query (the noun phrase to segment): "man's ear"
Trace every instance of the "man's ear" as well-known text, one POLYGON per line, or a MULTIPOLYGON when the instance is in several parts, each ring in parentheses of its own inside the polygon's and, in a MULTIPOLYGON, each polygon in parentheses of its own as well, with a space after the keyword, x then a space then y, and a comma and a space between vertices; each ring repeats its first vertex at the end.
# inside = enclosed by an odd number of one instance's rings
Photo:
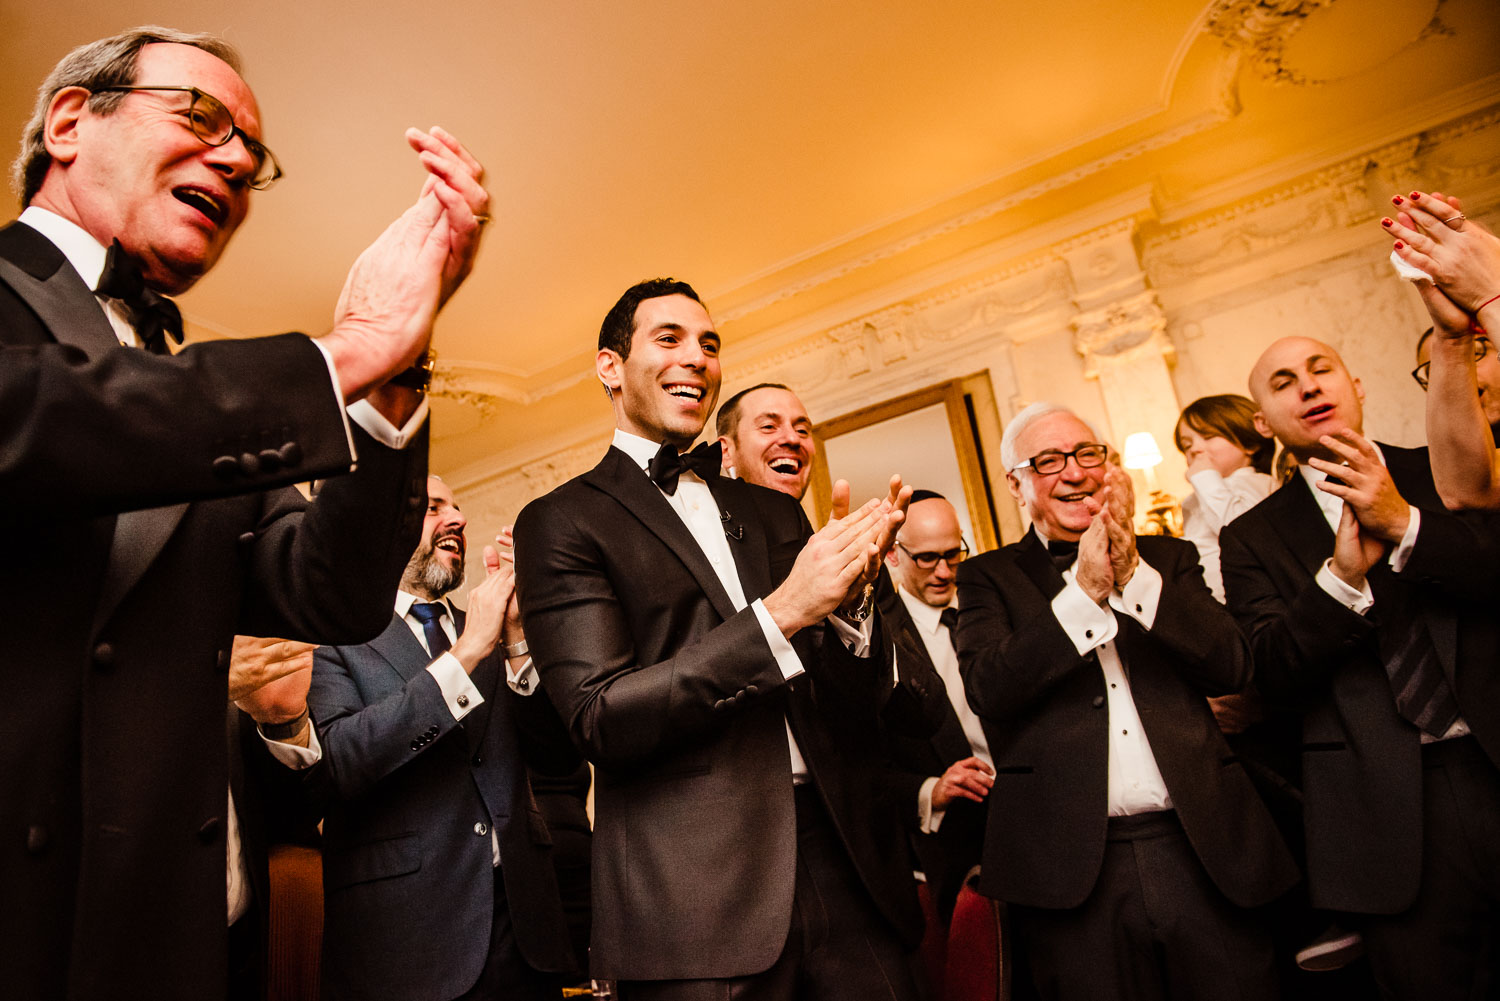
POLYGON ((1018 477, 1013 473, 1006 473, 1006 480, 1007 486, 1012 496, 1018 500, 1021 500, 1021 487, 1018 477))
POLYGON ((727 435, 721 435, 716 439, 722 450, 722 467, 728 476, 727 471, 738 467, 737 455, 733 438, 727 435))
POLYGON ((1257 410, 1253 415, 1253 420, 1256 431, 1263 437, 1269 439, 1274 439, 1274 434, 1264 416, 1262 411, 1257 410))
POLYGON ((1362 405, 1365 400, 1365 393, 1360 379, 1354 376, 1352 383, 1357 395, 1357 397, 1362 405))
POLYGON ((611 349, 601 348, 596 355, 596 375, 600 381, 611 394, 618 392, 622 383, 621 367, 623 362, 618 353, 611 349))
POLYGON ((48 107, 43 127, 43 139, 46 150, 53 161, 66 164, 72 162, 77 157, 80 125, 91 93, 85 88, 75 86, 64 88, 54 95, 48 107))

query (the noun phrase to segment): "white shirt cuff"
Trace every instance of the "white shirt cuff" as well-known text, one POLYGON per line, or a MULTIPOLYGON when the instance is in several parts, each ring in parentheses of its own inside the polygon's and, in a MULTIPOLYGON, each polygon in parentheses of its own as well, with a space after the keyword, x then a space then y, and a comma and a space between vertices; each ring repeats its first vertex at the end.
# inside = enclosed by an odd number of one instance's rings
POLYGON ((919 790, 918 797, 918 810, 921 833, 928 834, 936 833, 940 827, 945 814, 944 810, 934 809, 932 805, 932 796, 940 777, 932 776, 924 780, 919 790))
POLYGON ((316 729, 309 718, 307 725, 310 731, 308 746, 304 747, 267 738, 257 727, 257 732, 274 758, 282 764, 294 770, 303 770, 317 763, 322 758, 322 750, 316 729))
POLYGON ((1054 615, 1081 656, 1113 639, 1118 627, 1113 614, 1093 601, 1076 583, 1070 569, 1066 575, 1066 585, 1050 603, 1054 615))
POLYGON ((870 656, 870 648, 873 631, 873 617, 868 617, 857 624, 850 623, 836 614, 830 614, 827 618, 834 626, 836 632, 845 645, 855 656, 863 658, 870 656))
POLYGON ((1420 529, 1420 512, 1413 506, 1409 506, 1409 522, 1408 527, 1398 545, 1394 548, 1389 557, 1389 564, 1395 572, 1400 573, 1404 568, 1411 555, 1420 529))
POLYGON ((1331 570, 1331 558, 1326 560, 1315 576, 1315 580, 1319 587, 1350 610, 1363 615, 1373 606, 1374 598, 1367 581, 1357 590, 1342 580, 1331 570))
POLYGON ((325 360, 331 381, 331 387, 336 398, 338 408, 342 417, 351 461, 351 471, 357 467, 357 454, 351 430, 349 426, 349 417, 345 409, 343 396, 340 388, 341 384, 331 352, 315 338, 311 341, 322 354, 325 360))
POLYGON ((455 720, 461 720, 471 710, 485 701, 461 664, 451 652, 445 652, 428 665, 427 670, 437 682, 446 704, 455 720))
POLYGON ((415 411, 402 428, 398 429, 365 398, 347 407, 347 414, 377 441, 390 448, 398 450, 404 449, 421 427, 429 412, 428 398, 424 395, 415 411))
POLYGON ((518 695, 527 696, 534 694, 538 687, 538 676, 532 657, 528 656, 519 669, 512 670, 509 659, 506 660, 506 678, 508 686, 518 695))
POLYGON ((764 607, 762 600, 757 599, 751 605, 773 655, 784 679, 789 680, 804 673, 804 668, 796 652, 764 607))
POLYGON ((1152 626, 1160 601, 1163 583, 1160 573, 1146 561, 1138 559, 1136 570, 1122 591, 1115 591, 1110 594, 1108 601, 1113 608, 1136 619, 1148 631, 1152 626))

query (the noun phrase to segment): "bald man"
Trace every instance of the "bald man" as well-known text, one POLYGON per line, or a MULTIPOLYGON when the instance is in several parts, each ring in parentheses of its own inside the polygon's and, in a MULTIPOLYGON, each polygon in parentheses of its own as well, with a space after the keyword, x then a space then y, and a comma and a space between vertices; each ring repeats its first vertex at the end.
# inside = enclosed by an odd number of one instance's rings
POLYGON ((1491 525, 1447 513, 1434 490, 1427 451, 1375 444, 1363 437, 1363 388, 1332 347, 1314 339, 1288 336, 1272 344, 1255 364, 1249 383, 1262 433, 1275 435, 1299 462, 1292 482, 1224 529, 1221 541, 1228 606, 1251 640, 1257 685, 1270 699, 1302 710, 1301 761, 1308 876, 1313 906, 1349 913, 1362 934, 1382 995, 1390 998, 1493 997, 1500 986, 1494 971, 1500 897, 1500 631, 1494 609, 1500 583, 1491 525))

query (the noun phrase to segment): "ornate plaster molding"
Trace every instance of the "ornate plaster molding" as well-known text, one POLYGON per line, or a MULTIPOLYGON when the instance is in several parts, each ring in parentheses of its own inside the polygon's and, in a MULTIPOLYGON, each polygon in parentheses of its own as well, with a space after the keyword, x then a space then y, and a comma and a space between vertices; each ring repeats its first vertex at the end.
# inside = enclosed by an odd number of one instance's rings
POLYGON ((1336 0, 1218 0, 1207 19, 1206 31, 1229 47, 1242 51, 1246 60, 1257 75, 1269 82, 1302 85, 1313 82, 1282 65, 1284 46, 1311 14, 1332 4, 1336 0))
POLYGON ((1154 353, 1171 362, 1175 357, 1173 345, 1166 334, 1167 318, 1154 290, 1148 289, 1133 296, 1080 314, 1072 321, 1075 349, 1084 361, 1084 373, 1087 378, 1096 379, 1103 368, 1132 362, 1144 355, 1154 353))

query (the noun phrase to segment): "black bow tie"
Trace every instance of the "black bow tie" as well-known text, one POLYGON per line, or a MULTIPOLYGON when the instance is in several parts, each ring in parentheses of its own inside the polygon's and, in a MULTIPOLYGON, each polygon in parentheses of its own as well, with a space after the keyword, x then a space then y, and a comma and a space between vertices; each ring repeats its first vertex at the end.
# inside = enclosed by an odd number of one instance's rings
POLYGON ((680 454, 672 443, 664 443, 648 465, 647 472, 650 479, 664 492, 670 496, 674 495, 682 472, 691 471, 706 481, 720 474, 722 463, 722 446, 717 441, 702 444, 689 452, 680 454))
POLYGON ((173 302, 146 287, 139 265, 123 249, 117 238, 107 252, 104 269, 95 290, 96 294, 122 301, 132 312, 136 332, 147 349, 158 354, 168 354, 165 339, 168 335, 178 344, 184 339, 180 312, 173 302))
POLYGON ((1078 550, 1078 541, 1050 540, 1046 544, 1048 554, 1054 565, 1059 571, 1066 570, 1076 561, 1078 550))

